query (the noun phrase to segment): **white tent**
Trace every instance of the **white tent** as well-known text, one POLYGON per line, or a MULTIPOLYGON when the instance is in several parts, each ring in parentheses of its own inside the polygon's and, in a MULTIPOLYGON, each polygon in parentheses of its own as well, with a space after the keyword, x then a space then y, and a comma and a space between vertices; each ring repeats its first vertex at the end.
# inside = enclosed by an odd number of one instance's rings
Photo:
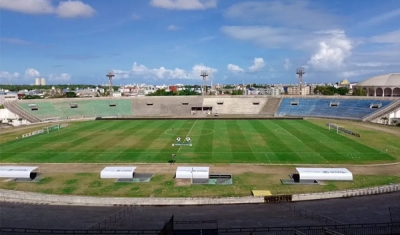
POLYGON ((179 179, 208 179, 209 177, 209 167, 178 167, 176 171, 176 178, 179 179))
POLYGON ((31 178, 31 172, 38 168, 37 166, 0 166, 0 178, 31 178))
POLYGON ((348 169, 344 168, 296 168, 297 172, 298 170, 300 180, 328 180, 347 181, 351 181, 353 180, 353 176, 351 172, 348 169))
POLYGON ((122 179, 133 178, 134 170, 135 172, 136 167, 117 166, 113 167, 106 167, 102 170, 100 174, 100 178, 111 178, 118 179, 118 178, 122 179))

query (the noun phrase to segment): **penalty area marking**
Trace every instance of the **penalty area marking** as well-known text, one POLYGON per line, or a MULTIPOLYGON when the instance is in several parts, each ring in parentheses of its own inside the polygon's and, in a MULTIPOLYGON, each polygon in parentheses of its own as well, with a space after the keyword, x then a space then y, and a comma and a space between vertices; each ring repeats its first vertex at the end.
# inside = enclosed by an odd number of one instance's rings
POLYGON ((304 142, 297 137, 289 132, 283 128, 278 128, 274 130, 276 133, 287 135, 291 136, 298 140, 298 141, 302 143, 304 142), (280 130, 284 131, 285 132, 281 132, 280 130))

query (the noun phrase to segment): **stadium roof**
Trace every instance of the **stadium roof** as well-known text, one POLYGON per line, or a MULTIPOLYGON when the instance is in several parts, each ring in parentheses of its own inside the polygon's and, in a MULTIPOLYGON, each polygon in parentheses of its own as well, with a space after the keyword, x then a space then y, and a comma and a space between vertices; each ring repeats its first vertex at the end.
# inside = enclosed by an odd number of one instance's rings
POLYGON ((372 86, 391 87, 396 86, 394 87, 400 86, 400 73, 390 73, 392 74, 388 74, 376 76, 365 80, 357 84, 357 86, 372 86))

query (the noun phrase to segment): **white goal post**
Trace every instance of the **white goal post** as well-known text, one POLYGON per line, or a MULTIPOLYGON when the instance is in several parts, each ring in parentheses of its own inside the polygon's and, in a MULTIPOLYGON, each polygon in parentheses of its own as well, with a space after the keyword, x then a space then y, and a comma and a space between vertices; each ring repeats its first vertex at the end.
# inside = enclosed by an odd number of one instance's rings
POLYGON ((335 129, 338 134, 339 132, 340 126, 337 125, 333 123, 327 123, 328 127, 329 130, 333 129, 334 131, 335 129))

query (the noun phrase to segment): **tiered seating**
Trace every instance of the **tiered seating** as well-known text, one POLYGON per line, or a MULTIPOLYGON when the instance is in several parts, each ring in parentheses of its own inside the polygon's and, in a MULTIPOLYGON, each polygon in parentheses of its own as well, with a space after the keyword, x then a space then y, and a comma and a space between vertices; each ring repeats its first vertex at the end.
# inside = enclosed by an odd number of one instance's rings
POLYGON ((364 116, 372 113, 384 107, 393 101, 387 100, 377 100, 339 99, 333 99, 325 98, 321 99, 313 98, 301 98, 297 99, 289 98, 283 98, 283 99, 276 113, 276 116, 298 116, 321 117, 341 118, 350 119, 355 119, 359 120, 364 116), (375 104, 378 103, 382 104, 380 108, 376 109, 370 108, 371 104, 375 104))
POLYGON ((24 110, 40 119, 53 118, 59 117, 60 118, 64 118, 65 114, 49 102, 44 102, 36 100, 35 101, 29 102, 19 103, 19 106, 24 110), (32 110, 31 108, 33 104, 36 105, 37 109, 36 110, 32 110))
POLYGON ((123 116, 130 116, 132 115, 132 111, 131 100, 117 100, 112 99, 108 100, 91 100, 89 104, 93 110, 95 116, 99 117, 114 116, 122 117, 123 116))
POLYGON ((148 96, 146 97, 139 97, 132 99, 132 108, 135 116, 175 116, 190 115, 192 108, 197 107, 201 107, 203 98, 198 96, 184 96, 162 97, 156 97, 148 96))
POLYGON ((264 106, 268 98, 255 98, 251 97, 231 98, 226 98, 220 97, 222 98, 204 98, 203 105, 205 107, 212 107, 213 113, 226 114, 259 114, 261 110, 264 106))
POLYGON ((65 114, 66 118, 88 117, 93 117, 95 116, 94 111, 90 104, 90 100, 85 100, 71 99, 71 100, 60 102, 54 102, 52 103, 56 108, 60 110, 65 114), (76 103, 77 107, 78 108, 72 108, 71 106, 75 105, 76 103))
POLYGON ((42 120, 45 120, 50 118, 69 119, 74 118, 106 116, 118 117, 127 116, 132 116, 132 107, 130 99, 54 99, 50 100, 42 100, 20 101, 17 105, 25 111, 42 120), (36 108, 32 108, 34 104, 36 108), (76 106, 75 109, 71 107, 76 106))
POLYGON ((265 115, 273 116, 279 107, 280 103, 282 99, 283 98, 273 97, 269 97, 266 103, 260 112, 260 114, 265 115))

